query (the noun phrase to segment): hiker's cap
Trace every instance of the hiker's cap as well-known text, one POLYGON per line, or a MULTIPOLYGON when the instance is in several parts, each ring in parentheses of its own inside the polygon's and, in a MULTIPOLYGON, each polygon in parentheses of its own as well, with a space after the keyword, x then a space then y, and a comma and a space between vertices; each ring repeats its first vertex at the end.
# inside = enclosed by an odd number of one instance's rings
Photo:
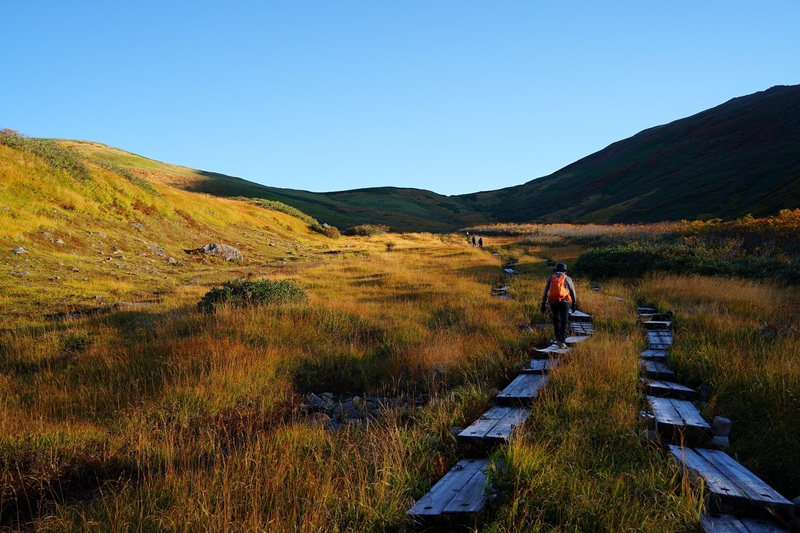
POLYGON ((557 263, 555 267, 555 271, 558 272, 566 272, 567 270, 567 265, 564 263, 557 263))

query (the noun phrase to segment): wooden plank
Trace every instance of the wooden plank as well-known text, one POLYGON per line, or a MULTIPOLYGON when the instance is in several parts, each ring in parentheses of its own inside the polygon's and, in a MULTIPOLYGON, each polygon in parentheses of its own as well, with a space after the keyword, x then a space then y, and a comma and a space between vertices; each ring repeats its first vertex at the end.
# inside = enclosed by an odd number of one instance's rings
POLYGON ((570 310, 569 315, 570 313, 570 320, 577 322, 591 322, 593 316, 578 310, 570 310))
POLYGON ((594 325, 590 322, 571 322, 570 327, 574 335, 578 335, 589 336, 594 334, 595 330, 594 325))
POLYGON ((688 400, 692 400, 696 398, 696 391, 681 384, 669 381, 659 380, 655 379, 651 380, 645 379, 643 382, 648 395, 659 397, 665 397, 688 400))
POLYGON ((794 504, 783 496, 753 473, 723 451, 706 449, 696 449, 695 451, 711 463, 721 472, 740 490, 744 493, 750 503, 749 516, 755 518, 759 518, 771 516, 770 511, 787 518, 792 517, 794 513, 794 504))
POLYGON ((527 419, 530 414, 530 409, 522 407, 495 406, 458 434, 458 438, 462 440, 473 441, 481 441, 483 440, 504 442, 508 440, 512 434, 515 427, 523 423, 527 419))
POLYGON ((772 522, 758 520, 745 518, 740 519, 730 514, 723 514, 703 513, 700 518, 700 525, 706 533, 787 533, 790 531, 783 528, 772 522))
POLYGON ((707 495, 706 500, 706 510, 716 513, 725 513, 736 512, 747 506, 747 497, 735 485, 731 484, 721 472, 693 449, 669 444, 669 449, 672 456, 677 462, 679 466, 686 469, 694 484, 701 480, 704 482, 707 495))
POLYGON ((587 340, 591 338, 592 337, 584 335, 582 336, 569 336, 564 340, 568 344, 578 344, 587 340))
POLYGON ((657 310, 651 307, 641 306, 639 307, 638 308, 638 312, 641 313, 653 313, 657 310))
POLYGON ((546 374, 552 369, 557 367, 558 362, 556 359, 549 358, 545 359, 532 359, 528 368, 524 368, 520 371, 523 373, 540 374, 546 374))
POLYGON ((641 358, 650 359, 665 360, 669 356, 669 352, 665 350, 661 349, 651 349, 653 348, 642 351, 640 355, 641 358))
POLYGON ((496 398, 497 402, 505 405, 514 404, 528 404, 534 399, 538 397, 539 391, 545 387, 547 382, 547 375, 535 374, 519 374, 496 398))
POLYGON ((642 326, 647 330, 658 331, 670 331, 672 327, 672 320, 655 320, 651 319, 642 322, 642 326))
POLYGON ((557 344, 552 344, 547 347, 534 350, 534 354, 538 355, 538 356, 547 358, 551 357, 555 355, 562 355, 568 353, 570 350, 570 348, 559 348, 557 344))
POLYGON ((640 363, 646 374, 650 377, 656 379, 672 379, 675 375, 675 371, 663 363, 658 361, 641 359, 640 363))
POLYGON ((646 398, 650 404, 656 417, 656 422, 659 423, 659 413, 663 414, 663 423, 684 427, 710 431, 710 425, 702 416, 697 408, 690 401, 663 397, 648 396, 646 398))
POLYGON ((771 511, 782 517, 791 518, 795 510, 792 503, 723 451, 699 448, 691 449, 670 445, 670 452, 680 465, 685 466, 695 478, 704 479, 708 493, 707 508, 710 512, 745 514, 752 518, 765 518, 771 516, 771 511))
POLYGON ((476 512, 483 508, 486 502, 485 486, 488 463, 488 459, 462 459, 407 511, 408 515, 423 517, 432 517, 450 514, 476 512))

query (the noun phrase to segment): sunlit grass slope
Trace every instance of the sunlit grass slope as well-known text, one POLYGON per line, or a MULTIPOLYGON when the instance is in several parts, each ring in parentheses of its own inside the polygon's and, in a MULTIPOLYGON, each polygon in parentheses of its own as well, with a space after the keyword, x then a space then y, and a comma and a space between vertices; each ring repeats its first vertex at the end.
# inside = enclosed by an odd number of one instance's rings
POLYGON ((73 160, 73 169, 61 165, 57 159, 65 154, 56 144, 50 161, 33 152, 0 143, 0 238, 5 244, 1 251, 0 301, 6 323, 39 315, 106 306, 122 301, 158 299, 162 293, 189 291, 195 295, 222 269, 234 276, 244 266, 290 265, 292 260, 314 247, 327 246, 331 240, 310 231, 307 223, 287 214, 258 207, 243 201, 217 198, 173 188, 157 182, 138 178, 107 163, 101 166, 89 160, 73 160), (212 242, 226 243, 239 248, 244 253, 244 262, 236 265, 189 255, 184 250, 195 249, 212 242))
POLYGON ((391 187, 383 187, 334 192, 315 192, 266 186, 220 173, 196 170, 158 162, 101 144, 82 141, 60 141, 60 144, 96 160, 110 162, 150 181, 161 183, 189 191, 200 192, 221 197, 236 197, 259 198, 282 202, 297 208, 324 223, 332 224, 343 230, 361 224, 385 224, 397 231, 451 231, 457 228, 486 221, 486 217, 466 205, 456 197, 449 197, 425 190, 391 187))

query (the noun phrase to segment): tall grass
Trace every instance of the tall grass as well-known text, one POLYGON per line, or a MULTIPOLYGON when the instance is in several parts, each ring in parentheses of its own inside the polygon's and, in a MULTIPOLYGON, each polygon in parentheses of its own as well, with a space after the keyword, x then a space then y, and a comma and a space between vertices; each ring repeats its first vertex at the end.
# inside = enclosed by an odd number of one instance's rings
POLYGON ((797 415, 800 410, 800 344, 797 334, 800 329, 800 293, 798 289, 769 280, 761 282, 697 277, 659 276, 643 281, 639 293, 642 298, 660 302, 661 307, 675 310, 678 327, 672 358, 682 378, 693 385, 705 384, 712 387, 714 393, 704 411, 708 418, 719 415, 733 420, 731 438, 732 451, 750 468, 778 490, 790 495, 800 492, 800 475, 796 475, 800 461, 800 420, 797 415))

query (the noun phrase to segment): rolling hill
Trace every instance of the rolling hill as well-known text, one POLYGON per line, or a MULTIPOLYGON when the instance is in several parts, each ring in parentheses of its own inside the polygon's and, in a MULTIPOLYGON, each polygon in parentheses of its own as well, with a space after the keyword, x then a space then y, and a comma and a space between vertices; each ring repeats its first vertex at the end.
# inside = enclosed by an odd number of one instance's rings
POLYGON ((748 214, 765 216, 800 205, 800 91, 800 86, 777 86, 762 92, 737 98, 701 113, 643 131, 631 137, 617 142, 554 173, 514 187, 455 196, 446 196, 420 189, 385 187, 321 193, 265 186, 236 177, 166 164, 94 142, 59 140, 58 145, 95 164, 109 165, 148 183, 220 197, 258 198, 285 203, 320 221, 343 229, 360 224, 384 224, 400 232, 419 231, 444 232, 475 225, 497 222, 647 222, 687 219, 735 218, 748 214))
POLYGON ((510 222, 536 221, 599 222, 648 222, 686 219, 735 218, 750 213, 757 216, 773 215, 783 208, 796 208, 800 201, 800 86, 778 86, 765 91, 731 100, 714 108, 668 124, 647 129, 627 139, 617 142, 550 175, 515 187, 460 196, 466 203, 495 221, 510 222))

